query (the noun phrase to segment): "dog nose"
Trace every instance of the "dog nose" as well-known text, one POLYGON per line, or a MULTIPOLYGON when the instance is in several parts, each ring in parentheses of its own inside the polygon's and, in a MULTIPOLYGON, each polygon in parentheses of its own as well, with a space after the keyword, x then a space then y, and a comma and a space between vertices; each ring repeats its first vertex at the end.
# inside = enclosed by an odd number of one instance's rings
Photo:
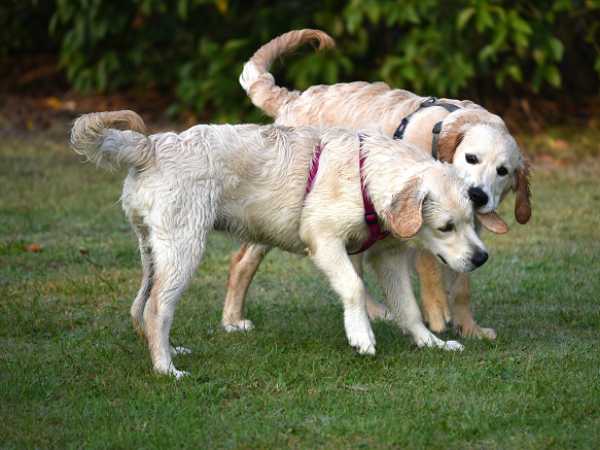
POLYGON ((486 251, 479 249, 477 249, 471 258, 471 262, 475 267, 479 267, 483 265, 487 260, 489 255, 486 251))
POLYGON ((477 209, 487 204, 488 200, 489 200, 488 196, 481 188, 477 187, 471 187, 468 191, 469 197, 477 209))

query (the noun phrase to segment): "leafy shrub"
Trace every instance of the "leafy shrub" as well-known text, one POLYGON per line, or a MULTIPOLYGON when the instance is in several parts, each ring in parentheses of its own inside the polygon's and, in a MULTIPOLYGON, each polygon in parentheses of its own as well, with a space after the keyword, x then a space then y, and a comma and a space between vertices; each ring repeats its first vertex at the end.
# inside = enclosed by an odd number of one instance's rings
MULTIPOLYGON (((128 88, 144 89, 151 88, 175 93, 177 100, 170 112, 194 111, 203 118, 210 117, 216 120, 235 120, 253 111, 237 82, 242 65, 260 45, 277 35, 294 28, 316 27, 327 31, 337 40, 339 50, 322 54, 307 52, 286 60, 284 74, 279 74, 277 79, 301 89, 313 84, 355 79, 380 80, 424 94, 479 97, 503 91, 504 95, 536 92, 558 95, 563 87, 580 96, 598 92, 600 67, 600 0, 535 0, 527 1, 493 0, 304 0, 273 1, 253 0, 56 0, 56 8, 50 24, 51 33, 60 43, 60 61, 74 87, 81 91, 104 91, 128 88)), ((37 4, 36 0, 28 0, 27 5, 37 4)))

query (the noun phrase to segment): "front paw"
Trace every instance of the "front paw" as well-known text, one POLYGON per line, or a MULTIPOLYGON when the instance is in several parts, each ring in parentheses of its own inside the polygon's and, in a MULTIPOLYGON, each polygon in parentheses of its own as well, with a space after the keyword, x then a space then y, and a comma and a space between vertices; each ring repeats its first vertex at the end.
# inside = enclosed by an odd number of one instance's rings
POLYGON ((351 347, 355 348, 359 354, 364 355, 375 355, 376 351, 375 346, 375 340, 371 332, 371 336, 366 335, 360 336, 348 336, 348 340, 351 347))
POLYGON ((354 314, 345 314, 345 327, 348 341, 351 347, 355 348, 359 354, 372 355, 376 353, 375 344, 376 346, 375 337, 369 322, 365 314, 356 313, 354 314))
POLYGON ((493 328, 486 328, 480 327, 476 322, 472 322, 463 326, 459 324, 455 325, 455 330, 461 337, 472 338, 484 339, 489 340, 494 340, 497 338, 497 334, 493 328))
POLYGON ((465 347, 457 341, 444 341, 440 339, 428 330, 424 327, 419 327, 412 333, 415 344, 420 348, 426 347, 429 348, 439 348, 448 351, 462 351, 465 347))
POLYGON ((433 333, 443 333, 447 331, 448 327, 448 323, 439 316, 433 316, 435 317, 430 316, 429 318, 424 319, 427 326, 433 333))
POLYGON ((424 321, 427 325, 430 330, 435 333, 441 333, 446 332, 450 323, 450 314, 448 310, 444 308, 434 307, 436 308, 423 308, 423 315, 424 321))

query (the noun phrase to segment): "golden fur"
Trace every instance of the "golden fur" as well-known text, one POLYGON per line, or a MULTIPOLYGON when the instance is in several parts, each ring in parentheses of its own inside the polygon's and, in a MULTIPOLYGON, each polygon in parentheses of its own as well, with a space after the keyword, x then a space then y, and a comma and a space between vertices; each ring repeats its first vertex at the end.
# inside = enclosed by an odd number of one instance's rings
MULTIPOLYGON (((402 119, 415 111, 426 98, 402 89, 393 89, 384 83, 355 82, 313 86, 304 91, 291 91, 276 84, 273 76, 268 72, 271 62, 305 42, 317 42, 320 48, 333 47, 333 39, 321 30, 295 30, 278 37, 261 47, 246 64, 240 78, 240 83, 254 104, 275 119, 275 123, 293 126, 303 125, 342 126, 358 129, 376 127, 391 136, 402 119)), ((425 108, 412 116, 404 138, 425 152, 430 153, 433 124, 444 120, 438 143, 438 156, 440 160, 454 164, 466 181, 477 187, 483 187, 490 200, 478 213, 483 226, 496 233, 506 233, 509 227, 493 212, 511 188, 515 191, 515 216, 518 223, 525 224, 531 216, 531 208, 528 166, 502 119, 469 100, 439 99, 461 108, 451 113, 438 107, 425 108), (477 168, 465 163, 466 154, 477 153, 484 160, 477 168), (510 175, 502 179, 494 173, 499 160, 509 168, 510 175), (492 170, 493 176, 486 175, 492 170)), ((431 270, 435 257, 421 257, 427 268, 418 271, 428 289, 424 289, 424 295, 433 295, 435 301, 424 299, 423 304, 432 331, 443 331, 446 326, 445 320, 439 319, 448 315, 449 308, 441 269, 431 270)), ((459 313, 453 316, 454 322, 463 335, 490 337, 496 334, 476 325, 469 308, 468 279, 461 291, 459 313)), ((238 290, 236 298, 243 300, 248 285, 231 285, 229 289, 238 290)), ((244 270, 232 263, 232 271, 244 270)), ((262 258, 263 251, 250 253, 262 258)), ((257 262, 252 260, 252 267, 257 268, 257 262)), ((376 314, 373 318, 382 317, 376 314)))

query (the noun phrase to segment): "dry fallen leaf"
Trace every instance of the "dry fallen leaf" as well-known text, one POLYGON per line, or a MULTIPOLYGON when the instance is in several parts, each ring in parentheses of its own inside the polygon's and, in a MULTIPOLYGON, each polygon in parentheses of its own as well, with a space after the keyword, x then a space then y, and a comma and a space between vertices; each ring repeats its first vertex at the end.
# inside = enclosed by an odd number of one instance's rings
POLYGON ((568 149, 570 144, 566 141, 562 139, 552 139, 550 142, 550 146, 555 150, 563 151, 568 149))
POLYGON ((27 245, 26 244, 25 250, 28 252, 33 253, 37 253, 41 252, 43 248, 42 247, 40 244, 36 243, 32 243, 27 245))

